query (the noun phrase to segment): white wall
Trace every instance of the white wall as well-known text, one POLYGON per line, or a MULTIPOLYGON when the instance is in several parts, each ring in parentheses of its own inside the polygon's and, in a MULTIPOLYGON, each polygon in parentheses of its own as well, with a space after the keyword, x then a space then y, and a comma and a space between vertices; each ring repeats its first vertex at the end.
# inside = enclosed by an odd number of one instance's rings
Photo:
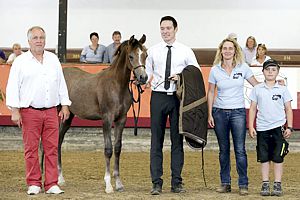
MULTIPOLYGON (((114 30, 120 30, 123 35, 123 39, 127 39, 133 34, 140 38, 144 32, 147 36, 147 41, 146 46, 150 46, 160 41, 159 24, 160 18, 165 15, 173 15, 177 20, 179 25, 178 40, 194 48, 215 48, 219 43, 228 33, 233 32, 238 34, 240 44, 243 46, 247 36, 252 35, 256 37, 259 43, 264 43, 270 48, 287 48, 300 49, 300 13, 300 0, 212 0, 208 1, 204 0, 125 0, 69 0, 68 5, 68 19, 67 48, 80 48, 90 43, 89 38, 90 32, 95 31, 99 33, 100 37, 100 42, 107 46, 111 41, 111 35, 114 30)), ((16 1, 0 0, 0 14, 1 20, 0 43, 0 47, 9 47, 15 42, 19 42, 24 47, 28 47, 26 35, 28 28, 34 25, 39 25, 45 28, 47 35, 47 48, 55 48, 57 44, 58 20, 58 0, 28 0, 16 1)))

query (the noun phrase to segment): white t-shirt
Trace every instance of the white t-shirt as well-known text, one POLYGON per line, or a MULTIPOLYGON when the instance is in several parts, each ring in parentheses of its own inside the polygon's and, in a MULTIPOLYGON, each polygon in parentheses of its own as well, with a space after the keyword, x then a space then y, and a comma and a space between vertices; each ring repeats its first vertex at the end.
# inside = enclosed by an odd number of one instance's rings
POLYGON ((252 65, 255 66, 263 66, 263 63, 268 60, 272 58, 271 57, 266 55, 265 58, 264 62, 262 63, 259 62, 256 58, 257 57, 253 57, 253 59, 251 63, 251 67, 252 65))
MULTIPOLYGON (((8 58, 7 63, 13 63, 13 62, 17 56, 15 55, 17 54, 13 53, 11 54, 10 54, 8 58)), ((22 55, 24 52, 21 52, 22 55)))

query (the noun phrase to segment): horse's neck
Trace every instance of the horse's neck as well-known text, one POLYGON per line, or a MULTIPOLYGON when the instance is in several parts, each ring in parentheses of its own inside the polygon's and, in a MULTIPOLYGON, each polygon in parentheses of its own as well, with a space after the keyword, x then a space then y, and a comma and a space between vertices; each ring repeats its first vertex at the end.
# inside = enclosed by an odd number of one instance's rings
POLYGON ((114 75, 116 80, 122 84, 119 85, 128 85, 128 84, 130 80, 131 71, 130 71, 128 66, 126 66, 130 64, 129 63, 127 60, 127 56, 125 52, 123 50, 115 59, 111 65, 113 74, 114 75))
POLYGON ((131 71, 129 69, 125 63, 126 62, 115 62, 111 67, 111 73, 115 81, 116 79, 120 84, 120 86, 127 86, 130 80, 131 71))

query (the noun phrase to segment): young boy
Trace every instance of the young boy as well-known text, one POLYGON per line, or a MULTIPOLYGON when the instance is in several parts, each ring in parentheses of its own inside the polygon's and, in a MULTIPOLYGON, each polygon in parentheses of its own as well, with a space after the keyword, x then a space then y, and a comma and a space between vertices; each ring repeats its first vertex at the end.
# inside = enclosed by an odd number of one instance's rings
POLYGON ((286 86, 279 85, 276 80, 280 67, 278 63, 274 60, 271 59, 263 63, 263 73, 265 78, 264 82, 259 84, 254 87, 250 95, 251 104, 249 111, 249 134, 252 139, 257 135, 257 161, 261 163, 262 181, 261 195, 266 196, 273 195, 278 196, 282 195, 281 181, 283 170, 283 159, 287 152, 288 143, 284 139, 290 137, 293 131, 292 125, 293 121, 293 115, 291 105, 292 98, 286 86), (269 172, 271 160, 274 164, 274 184, 272 193, 270 193, 269 172), (254 120, 258 109, 256 121, 256 131, 254 128, 254 120), (287 123, 286 130, 282 127, 287 123))

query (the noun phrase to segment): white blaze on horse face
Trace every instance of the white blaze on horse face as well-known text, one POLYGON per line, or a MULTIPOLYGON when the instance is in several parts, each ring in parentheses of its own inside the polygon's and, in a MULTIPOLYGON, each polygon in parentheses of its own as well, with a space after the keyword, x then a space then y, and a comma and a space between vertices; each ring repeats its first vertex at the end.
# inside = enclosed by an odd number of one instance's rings
POLYGON ((138 48, 136 51, 136 59, 135 61, 136 65, 134 67, 134 73, 137 79, 140 84, 145 84, 148 78, 147 77, 146 71, 145 68, 145 64, 146 56, 144 51, 143 50, 143 49, 138 48))
POLYGON ((138 49, 138 66, 144 65, 142 62, 143 55, 142 57, 143 54, 143 51, 140 49, 138 49))

